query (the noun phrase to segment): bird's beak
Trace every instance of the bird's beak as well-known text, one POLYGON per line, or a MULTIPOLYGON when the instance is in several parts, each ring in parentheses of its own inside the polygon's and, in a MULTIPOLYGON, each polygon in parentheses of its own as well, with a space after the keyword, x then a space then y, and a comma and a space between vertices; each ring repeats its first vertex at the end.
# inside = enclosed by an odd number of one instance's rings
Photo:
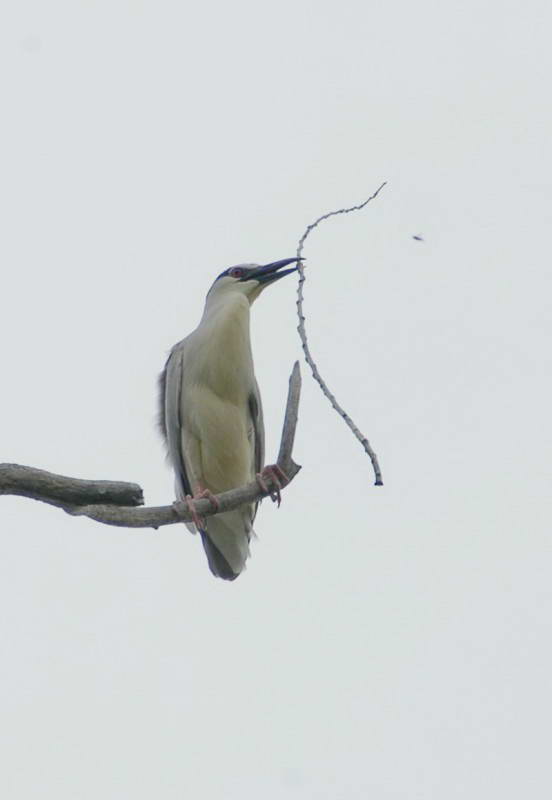
POLYGON ((294 258, 289 258, 277 261, 261 267, 248 274, 247 280, 257 280, 263 286, 267 285, 297 270, 297 266, 290 269, 282 270, 283 267, 293 263, 297 264, 302 259, 294 258))

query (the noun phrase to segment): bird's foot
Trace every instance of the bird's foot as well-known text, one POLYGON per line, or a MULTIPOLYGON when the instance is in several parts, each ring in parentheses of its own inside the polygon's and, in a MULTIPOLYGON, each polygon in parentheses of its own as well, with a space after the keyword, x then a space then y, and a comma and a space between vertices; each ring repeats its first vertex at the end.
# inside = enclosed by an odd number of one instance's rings
POLYGON ((220 505, 216 496, 208 489, 200 489, 193 495, 186 495, 184 501, 180 500, 175 501, 172 505, 178 516, 182 518, 182 514, 187 512, 192 516, 192 520, 197 530, 203 529, 205 523, 199 515, 195 504, 197 500, 208 499, 215 511, 219 511, 220 505))
POLYGON ((216 512, 220 511, 220 504, 216 496, 209 489, 205 488, 195 495, 194 496, 193 500, 202 499, 208 499, 216 512))
POLYGON ((204 524, 199 516, 195 505, 195 501, 196 497, 193 497, 189 494, 185 496, 185 503, 189 512, 192 516, 192 520, 197 530, 200 531, 204 524))
POLYGON ((281 501, 281 491, 283 483, 287 484, 289 479, 285 472, 276 464, 265 466, 261 473, 256 473, 256 480, 263 492, 270 497, 272 501, 277 503, 279 508, 281 501), (275 488, 268 488, 267 479, 271 482, 275 488))
POLYGON ((189 513, 192 517, 192 521, 198 531, 202 529, 203 524, 195 506, 194 498, 190 495, 186 495, 184 500, 177 500, 172 503, 172 507, 179 518, 185 522, 190 521, 185 518, 189 513))

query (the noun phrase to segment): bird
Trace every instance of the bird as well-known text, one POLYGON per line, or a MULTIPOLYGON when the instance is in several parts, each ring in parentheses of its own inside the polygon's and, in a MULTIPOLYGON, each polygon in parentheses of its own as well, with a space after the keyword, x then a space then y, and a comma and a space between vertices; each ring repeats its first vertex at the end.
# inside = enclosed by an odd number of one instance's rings
POLYGON ((258 502, 200 519, 195 507, 196 499, 208 498, 217 510, 218 504, 215 495, 257 480, 263 491, 279 501, 279 492, 271 493, 265 481, 270 477, 277 488, 286 476, 277 465, 264 466, 264 426, 261 396, 255 376, 250 336, 250 307, 267 287, 297 270, 301 258, 287 258, 263 265, 248 263, 228 267, 216 278, 207 294, 203 314, 196 329, 172 348, 159 379, 159 425, 166 445, 168 460, 174 473, 176 501, 173 505, 177 511, 189 510, 194 523, 186 523, 189 529, 200 533, 210 570, 217 578, 234 581, 245 570, 258 502))

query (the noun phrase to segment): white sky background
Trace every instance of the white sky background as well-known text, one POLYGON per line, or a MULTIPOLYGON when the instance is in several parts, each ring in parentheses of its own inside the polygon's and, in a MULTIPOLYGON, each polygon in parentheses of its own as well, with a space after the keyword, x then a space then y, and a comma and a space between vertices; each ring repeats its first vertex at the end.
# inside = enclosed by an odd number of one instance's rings
MULTIPOLYGON (((289 3, 63 2, 5 4, 0 21, 2 140, 0 159, 2 397, 0 458, 81 477, 137 480, 151 505, 172 501, 172 481, 154 425, 157 377, 170 346, 196 326, 210 281, 229 264, 291 257, 305 225, 327 210, 362 201, 385 179, 382 195, 363 212, 326 222, 307 242, 306 312, 312 349, 331 387, 373 444, 380 458, 386 487, 375 489, 369 461, 303 367, 304 386, 295 456, 304 469, 285 494, 280 511, 264 502, 248 569, 233 585, 216 580, 209 573, 200 542, 181 526, 137 533, 104 527, 28 500, 1 498, 1 796, 7 800, 173 800, 419 798, 424 800, 550 798, 550 681, 550 518, 550 245, 552 12, 548 2, 289 3)), ((295 318, 295 279, 288 278, 267 291, 252 310, 256 366, 265 406, 269 458, 276 454, 289 372, 300 351, 295 318)))

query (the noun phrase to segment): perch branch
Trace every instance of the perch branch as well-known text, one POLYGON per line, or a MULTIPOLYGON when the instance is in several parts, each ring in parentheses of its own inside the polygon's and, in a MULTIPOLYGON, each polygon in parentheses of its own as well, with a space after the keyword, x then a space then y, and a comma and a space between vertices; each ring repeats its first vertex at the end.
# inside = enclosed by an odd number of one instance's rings
MULTIPOLYGON (((154 528, 193 520, 189 512, 177 512, 172 505, 167 506, 135 508, 143 502, 141 488, 135 484, 103 481, 86 481, 67 477, 20 465, 2 464, 0 468, 0 494, 21 495, 57 506, 74 516, 85 516, 103 524, 131 528, 154 528)), ((289 478, 283 485, 288 485, 301 469, 292 459, 292 451, 298 415, 301 380, 299 366, 296 361, 291 375, 279 454, 277 463, 289 478)), ((260 501, 266 495, 256 481, 241 487, 216 495, 219 507, 216 512, 210 499, 197 500, 195 505, 200 518, 235 509, 244 504, 260 501)), ((275 489, 270 478, 266 478, 268 488, 275 489)))
MULTIPOLYGON (((299 321, 298 330, 306 360, 311 369, 313 376, 320 386, 321 390, 328 399, 333 407, 344 420, 361 444, 371 460, 375 476, 375 486, 383 485, 383 480, 377 457, 368 440, 361 432, 350 417, 341 406, 322 378, 311 354, 307 339, 303 306, 304 299, 303 292, 303 285, 305 281, 305 274, 302 261, 298 261, 298 269, 299 277, 297 297, 297 308, 299 321)), ((371 200, 375 199, 386 184, 385 182, 367 199, 358 205, 329 212, 321 216, 308 226, 299 240, 297 251, 297 259, 301 258, 305 241, 311 232, 315 228, 323 221, 333 216, 349 213, 364 208, 371 200)))

